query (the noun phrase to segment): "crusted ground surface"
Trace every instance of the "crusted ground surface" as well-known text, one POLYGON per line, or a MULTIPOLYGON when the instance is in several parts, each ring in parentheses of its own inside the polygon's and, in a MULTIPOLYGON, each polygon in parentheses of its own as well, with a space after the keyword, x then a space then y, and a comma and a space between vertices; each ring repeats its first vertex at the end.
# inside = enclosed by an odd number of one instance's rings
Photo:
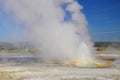
POLYGON ((119 65, 109 68, 80 68, 64 66, 43 65, 41 66, 42 65, 36 66, 15 66, 1 65, 0 68, 0 80, 120 80, 120 69, 119 65))

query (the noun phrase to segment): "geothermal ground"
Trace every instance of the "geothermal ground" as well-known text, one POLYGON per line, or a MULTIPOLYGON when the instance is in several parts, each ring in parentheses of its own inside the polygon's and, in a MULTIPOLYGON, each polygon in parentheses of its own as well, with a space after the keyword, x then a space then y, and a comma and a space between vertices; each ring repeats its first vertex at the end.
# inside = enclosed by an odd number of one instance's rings
MULTIPOLYGON (((104 68, 97 68, 93 67, 89 68, 84 68, 76 67, 72 65, 64 64, 55 64, 45 63, 37 62, 36 63, 37 59, 33 57, 0 57, 0 80, 120 80, 120 55, 118 55, 117 59, 114 61, 112 66, 104 68)), ((109 55, 110 57, 110 54, 109 55)))
POLYGON ((116 63, 111 67, 107 68, 81 68, 70 66, 63 65, 57 64, 44 64, 34 63, 31 65, 17 65, 11 64, 13 65, 6 63, 5 65, 5 63, 0 65, 0 80, 120 80, 120 64, 116 63))

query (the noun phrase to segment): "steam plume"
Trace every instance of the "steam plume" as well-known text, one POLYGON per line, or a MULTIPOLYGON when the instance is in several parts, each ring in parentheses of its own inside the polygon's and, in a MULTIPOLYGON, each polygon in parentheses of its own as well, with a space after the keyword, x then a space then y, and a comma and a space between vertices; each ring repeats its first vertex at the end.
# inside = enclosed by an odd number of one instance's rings
POLYGON ((39 51, 37 55, 41 56, 43 59, 48 60, 66 61, 79 60, 87 63, 93 60, 91 53, 94 53, 94 50, 92 48, 92 43, 88 34, 87 26, 87 22, 85 17, 83 13, 81 11, 83 8, 77 1, 73 0, 2 0, 3 5, 4 3, 4 8, 5 10, 18 25, 21 24, 23 24, 26 28, 26 33, 28 37, 27 38, 39 51), (65 18, 67 15, 68 12, 71 16, 69 20, 65 20, 65 18))

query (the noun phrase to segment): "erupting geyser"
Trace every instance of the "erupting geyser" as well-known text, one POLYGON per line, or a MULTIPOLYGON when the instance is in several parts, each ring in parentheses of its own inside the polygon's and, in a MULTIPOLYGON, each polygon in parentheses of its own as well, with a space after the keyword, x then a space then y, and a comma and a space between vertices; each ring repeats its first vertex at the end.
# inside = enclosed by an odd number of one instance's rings
POLYGON ((1 1, 4 5, 4 9, 7 14, 12 17, 11 20, 13 20, 19 25, 21 24, 25 26, 26 32, 27 37, 26 37, 28 41, 32 43, 36 49, 40 51, 35 55, 42 57, 41 58, 46 61, 50 61, 65 62, 70 63, 74 62, 74 64, 79 64, 77 63, 81 62, 81 64, 90 64, 90 63, 94 64, 94 57, 91 55, 94 54, 93 45, 89 36, 87 28, 87 23, 86 19, 84 15, 81 11, 84 8, 75 0, 1 0, 1 1))

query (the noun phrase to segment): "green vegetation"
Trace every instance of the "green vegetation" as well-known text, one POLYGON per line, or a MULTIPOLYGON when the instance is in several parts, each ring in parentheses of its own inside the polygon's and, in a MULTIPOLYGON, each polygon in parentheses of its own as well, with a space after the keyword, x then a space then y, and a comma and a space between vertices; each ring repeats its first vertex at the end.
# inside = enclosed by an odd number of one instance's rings
MULTIPOLYGON (((3 44, 1 41, 0 46, 0 53, 4 52, 7 53, 12 53, 10 54, 15 53, 21 52, 20 53, 28 52, 32 54, 35 54, 37 51, 37 49, 36 49, 31 45, 28 43, 23 42, 13 43, 4 42, 3 44)), ((95 46, 97 49, 97 51, 104 51, 108 48, 107 47, 111 46, 115 48, 116 50, 120 51, 120 42, 95 42, 94 48, 95 46)))

